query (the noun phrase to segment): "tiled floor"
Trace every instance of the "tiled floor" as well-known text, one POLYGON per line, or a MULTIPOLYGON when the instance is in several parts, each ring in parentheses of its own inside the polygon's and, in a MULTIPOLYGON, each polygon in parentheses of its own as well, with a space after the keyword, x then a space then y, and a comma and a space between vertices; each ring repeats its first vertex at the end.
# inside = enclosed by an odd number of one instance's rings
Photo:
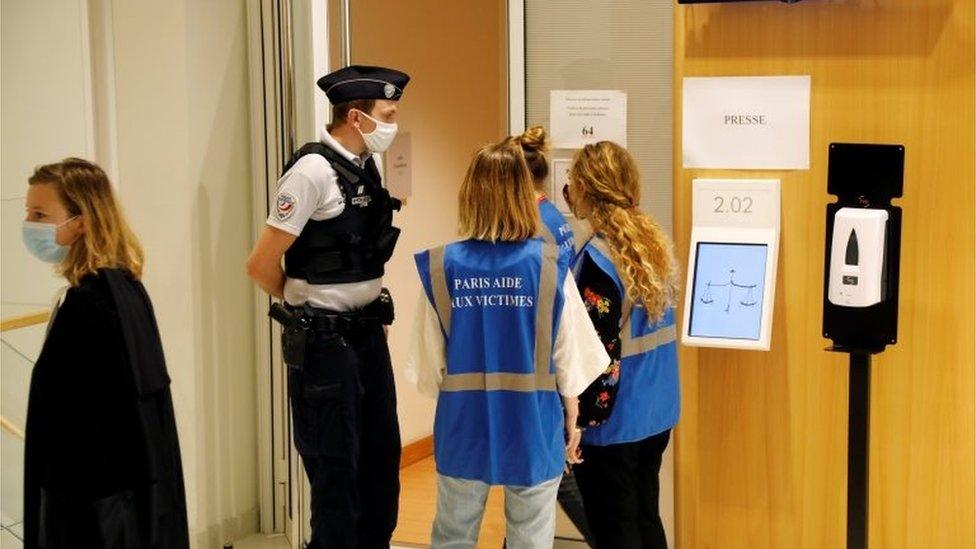
POLYGON ((290 546, 283 535, 265 536, 259 534, 234 543, 234 549, 290 549, 290 546))
MULTIPOLYGON (((290 549, 290 546, 284 536, 279 535, 273 536, 256 535, 244 540, 239 541, 234 544, 234 549, 290 549)), ((425 547, 427 546, 407 545, 399 545, 393 544, 390 549, 414 549, 418 547, 425 547)), ((3 545, 0 549, 7 549, 7 545, 3 545)))

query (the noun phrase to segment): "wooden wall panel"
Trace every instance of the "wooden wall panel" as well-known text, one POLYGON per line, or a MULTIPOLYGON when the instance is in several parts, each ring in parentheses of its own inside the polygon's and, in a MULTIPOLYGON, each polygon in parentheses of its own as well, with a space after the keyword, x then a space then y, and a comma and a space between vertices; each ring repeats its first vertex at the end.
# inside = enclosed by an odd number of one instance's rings
POLYGON ((870 509, 871 548, 962 548, 976 545, 974 422, 976 351, 974 344, 974 189, 976 185, 974 125, 974 2, 970 0, 810 0, 794 5, 775 3, 675 6, 675 102, 674 205, 675 235, 682 261, 687 259, 691 220, 691 180, 698 176, 775 177, 782 179, 782 236, 772 348, 770 353, 682 348, 683 411, 677 434, 677 499, 679 548, 836 548, 845 544, 847 376, 846 356, 823 351, 828 342, 820 337, 827 146, 831 141, 902 143, 906 148, 903 242, 899 344, 874 359, 872 410, 870 509), (685 76, 776 75, 812 74, 811 170, 758 172, 681 169, 681 78, 685 76))

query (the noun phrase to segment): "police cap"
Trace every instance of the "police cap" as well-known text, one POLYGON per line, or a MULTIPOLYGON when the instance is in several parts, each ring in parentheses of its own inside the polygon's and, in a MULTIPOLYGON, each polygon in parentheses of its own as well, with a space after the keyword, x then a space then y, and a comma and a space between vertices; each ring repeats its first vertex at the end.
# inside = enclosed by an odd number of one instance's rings
POLYGON ((330 102, 334 105, 356 100, 379 99, 391 100, 395 101, 401 98, 403 91, 410 79, 409 75, 396 70, 373 66, 352 65, 338 70, 324 76, 317 81, 317 86, 325 92, 330 102))

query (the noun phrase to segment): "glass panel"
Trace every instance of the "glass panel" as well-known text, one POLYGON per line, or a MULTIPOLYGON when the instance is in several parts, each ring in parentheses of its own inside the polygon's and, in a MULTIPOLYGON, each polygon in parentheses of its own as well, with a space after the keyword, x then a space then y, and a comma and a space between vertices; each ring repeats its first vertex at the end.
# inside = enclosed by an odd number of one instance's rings
POLYGON ((31 372, 44 340, 46 323, 6 332, 0 341, 0 408, 5 427, 0 432, 0 461, 4 470, 0 482, 0 549, 21 547, 23 510, 23 468, 24 442, 21 437, 26 425, 26 411, 31 372))
MULTIPOLYGON (((627 93, 628 148, 638 164, 642 180, 642 209, 652 215, 669 233, 672 227, 673 105, 673 2, 638 0, 525 0, 525 44, 526 126, 537 124, 549 127, 550 90, 621 90, 627 93)), ((661 515, 673 544, 673 444, 664 455, 661 473, 661 515)), ((572 158, 573 150, 553 150, 553 159, 572 158)), ((561 526, 556 535, 570 535, 561 526)))
MULTIPOLYGON (((634 156, 640 170, 643 184, 642 207, 670 231, 672 216, 672 132, 673 75, 672 65, 672 3, 641 0, 525 0, 526 120, 528 126, 539 124, 549 128, 549 90, 621 90, 627 92, 628 128, 628 148, 634 156)), ((571 158, 573 150, 554 150, 552 158, 571 158)))

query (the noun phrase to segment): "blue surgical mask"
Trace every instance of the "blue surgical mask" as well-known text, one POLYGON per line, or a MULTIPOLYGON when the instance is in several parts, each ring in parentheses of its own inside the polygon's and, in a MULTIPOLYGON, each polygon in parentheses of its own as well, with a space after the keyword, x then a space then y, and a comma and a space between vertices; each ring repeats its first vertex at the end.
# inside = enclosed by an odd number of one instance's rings
POLYGON ((57 243, 57 229, 76 218, 73 217, 60 224, 43 223, 24 221, 22 229, 22 239, 29 252, 40 260, 49 263, 59 263, 66 255, 70 247, 57 243))

